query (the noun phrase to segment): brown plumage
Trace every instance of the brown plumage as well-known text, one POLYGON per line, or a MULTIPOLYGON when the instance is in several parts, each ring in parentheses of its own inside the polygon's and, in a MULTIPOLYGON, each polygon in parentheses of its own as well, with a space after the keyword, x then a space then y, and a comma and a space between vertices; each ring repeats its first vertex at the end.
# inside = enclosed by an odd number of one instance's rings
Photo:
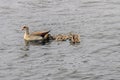
POLYGON ((47 31, 45 32, 33 32, 31 33, 32 35, 41 36, 43 37, 51 31, 47 31))
POLYGON ((24 37, 25 40, 29 41, 42 40, 44 39, 45 35, 49 33, 51 31, 41 32, 34 32, 30 34, 29 31, 29 27, 25 26, 24 27, 23 25, 22 30, 25 30, 24 37))
POLYGON ((59 34, 55 36, 54 35, 54 39, 57 41, 66 41, 68 38, 68 36, 64 34, 59 34))
POLYGON ((77 34, 70 33, 69 38, 70 42, 73 43, 80 43, 80 36, 81 35, 77 34))

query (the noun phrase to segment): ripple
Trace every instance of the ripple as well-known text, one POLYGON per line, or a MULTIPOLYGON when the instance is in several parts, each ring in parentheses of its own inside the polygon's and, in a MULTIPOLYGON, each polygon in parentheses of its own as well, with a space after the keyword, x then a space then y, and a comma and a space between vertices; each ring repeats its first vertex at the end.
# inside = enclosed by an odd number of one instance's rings
POLYGON ((1 6, 0 7, 1 11, 0 12, 0 17, 1 21, 0 26, 1 26, 0 33, 1 34, 0 39, 0 77, 1 80, 9 80, 7 79, 14 80, 55 80, 119 80, 119 62, 120 44, 119 39, 120 41, 119 14, 119 6, 120 0, 115 1, 109 0, 111 1, 91 0, 84 1, 80 0, 71 1, 73 0, 33 0, 12 0, 10 1, 6 0, 0 2, 1 6), (32 30, 43 29, 51 29, 51 32, 53 35, 61 33, 75 32, 81 34, 81 43, 77 45, 73 45, 69 44, 69 41, 61 42, 54 42, 54 41, 49 44, 43 45, 30 45, 29 48, 24 48, 23 34, 20 29, 20 26, 26 24, 31 27, 32 30))

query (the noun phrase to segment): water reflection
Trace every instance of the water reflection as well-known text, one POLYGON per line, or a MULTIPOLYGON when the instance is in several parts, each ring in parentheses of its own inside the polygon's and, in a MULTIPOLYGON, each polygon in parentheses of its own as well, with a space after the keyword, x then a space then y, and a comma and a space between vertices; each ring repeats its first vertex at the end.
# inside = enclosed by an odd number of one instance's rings
POLYGON ((24 40, 24 48, 21 50, 28 51, 31 45, 34 46, 40 46, 47 45, 51 44, 52 41, 46 41, 48 42, 44 41, 40 41, 38 40, 34 41, 30 41, 24 40))
POLYGON ((0 80, 20 80, 18 79, 25 80, 80 80, 119 80, 120 70, 119 64, 120 60, 120 31, 119 23, 120 19, 119 17, 120 13, 120 0, 0 0, 0 21, 1 19, 0 26, 1 26, 0 31, 0 65, 0 80), (61 42, 53 41, 49 43, 43 44, 38 44, 31 42, 23 42, 23 36, 21 31, 19 31, 19 26, 24 24, 29 25, 34 32, 34 29, 39 30, 53 30, 50 32, 54 35, 61 33, 76 32, 81 34, 81 43, 76 44, 74 45, 69 43, 69 41, 61 42), (20 50, 21 46, 23 48, 20 50))

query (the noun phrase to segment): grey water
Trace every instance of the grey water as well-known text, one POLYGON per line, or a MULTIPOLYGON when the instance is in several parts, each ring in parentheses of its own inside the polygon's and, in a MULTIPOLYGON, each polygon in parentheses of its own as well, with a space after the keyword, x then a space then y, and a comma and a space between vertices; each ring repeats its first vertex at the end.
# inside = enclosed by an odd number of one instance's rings
POLYGON ((0 80, 120 80, 120 0, 0 0, 0 80), (76 45, 70 45, 69 41, 59 42, 54 41, 49 44, 43 45, 30 45, 29 50, 25 51, 24 48, 23 32, 20 27, 24 25, 29 26, 31 32, 38 30, 51 30, 50 34, 54 35, 62 33, 66 33, 73 32, 80 34, 81 38, 81 43, 76 45))

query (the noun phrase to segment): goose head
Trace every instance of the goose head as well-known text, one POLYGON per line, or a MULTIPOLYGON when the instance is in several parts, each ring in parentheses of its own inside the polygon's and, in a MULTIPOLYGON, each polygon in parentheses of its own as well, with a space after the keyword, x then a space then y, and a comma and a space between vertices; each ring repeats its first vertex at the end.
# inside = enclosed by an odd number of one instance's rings
POLYGON ((30 29, 26 26, 24 26, 23 25, 22 30, 28 30, 30 29))
POLYGON ((25 26, 23 26, 22 29, 22 31, 25 31, 25 34, 29 35, 29 27, 25 26))

